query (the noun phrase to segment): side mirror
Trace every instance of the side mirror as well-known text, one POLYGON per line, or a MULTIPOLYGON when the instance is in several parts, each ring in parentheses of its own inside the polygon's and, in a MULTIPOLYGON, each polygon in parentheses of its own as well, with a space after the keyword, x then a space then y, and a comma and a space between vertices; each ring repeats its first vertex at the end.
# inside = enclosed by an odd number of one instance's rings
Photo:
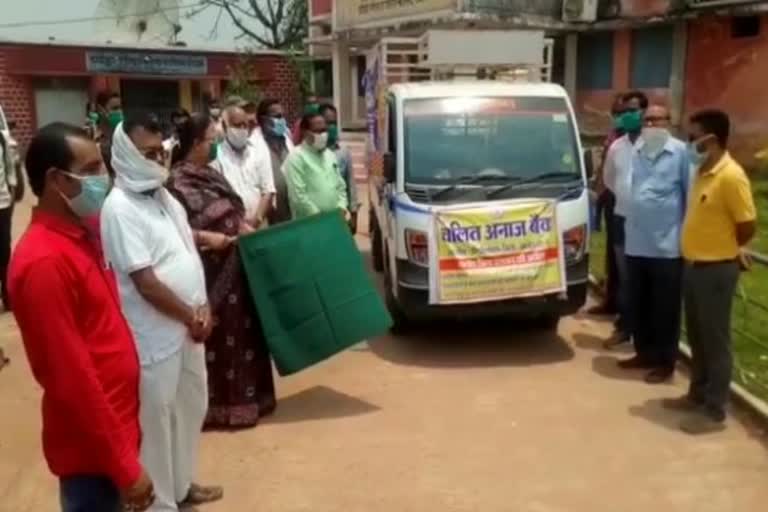
POLYGON ((385 153, 383 156, 383 177, 387 183, 392 183, 396 181, 396 161, 395 156, 391 153, 385 153))
POLYGON ((17 126, 17 122, 15 121, 8 121, 8 126, 9 130, 15 130, 17 126))
POLYGON ((594 177, 594 162, 593 153, 591 149, 585 149, 583 153, 583 157, 587 179, 590 180, 594 177))

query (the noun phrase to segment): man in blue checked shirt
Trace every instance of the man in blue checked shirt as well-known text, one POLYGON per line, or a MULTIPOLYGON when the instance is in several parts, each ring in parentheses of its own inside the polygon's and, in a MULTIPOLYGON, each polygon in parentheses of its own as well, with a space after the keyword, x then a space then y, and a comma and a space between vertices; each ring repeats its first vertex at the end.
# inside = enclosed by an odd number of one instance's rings
POLYGON ((633 334, 636 354, 633 358, 619 363, 622 368, 650 370, 645 379, 649 383, 656 384, 668 381, 673 375, 677 357, 681 323, 681 305, 683 264, 681 256, 680 241, 691 178, 691 167, 686 144, 670 135, 670 117, 667 108, 658 105, 649 107, 644 118, 643 130, 632 155, 631 185, 626 224, 626 250, 629 272, 631 302, 634 312, 633 334))

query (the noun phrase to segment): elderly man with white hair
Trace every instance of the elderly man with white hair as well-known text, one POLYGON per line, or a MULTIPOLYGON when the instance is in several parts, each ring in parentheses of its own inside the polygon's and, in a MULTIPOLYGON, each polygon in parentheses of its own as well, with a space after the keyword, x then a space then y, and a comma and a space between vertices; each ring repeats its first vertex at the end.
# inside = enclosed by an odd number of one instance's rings
POLYGON ((117 275, 122 309, 136 341, 141 368, 139 387, 140 406, 139 417, 142 430, 141 459, 155 485, 156 499, 150 510, 154 512, 186 510, 194 510, 194 505, 222 498, 222 488, 201 486, 193 483, 201 430, 208 405, 206 366, 203 343, 210 334, 212 327, 203 268, 184 209, 163 186, 169 173, 162 164, 164 157, 160 127, 154 116, 124 121, 115 129, 112 146, 112 165, 116 173, 115 185, 105 202, 101 214, 101 230, 106 260, 117 275))
POLYGON ((220 145, 217 160, 211 165, 224 176, 243 201, 246 209, 246 221, 252 228, 257 229, 263 225, 272 207, 276 191, 268 153, 264 152, 252 144, 247 114, 239 105, 228 106, 224 113, 224 142, 220 145))

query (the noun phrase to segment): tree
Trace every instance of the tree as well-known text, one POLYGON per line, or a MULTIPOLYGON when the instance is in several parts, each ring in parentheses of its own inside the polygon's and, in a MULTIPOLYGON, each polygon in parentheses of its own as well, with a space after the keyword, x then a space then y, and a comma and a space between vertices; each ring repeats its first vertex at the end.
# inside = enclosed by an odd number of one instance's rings
POLYGON ((256 82, 257 73, 250 52, 242 54, 235 65, 229 68, 230 75, 227 87, 224 93, 224 97, 237 96, 249 102, 258 103, 262 98, 262 94, 256 82))
POLYGON ((219 19, 222 14, 226 14, 240 31, 242 36, 253 40, 258 46, 271 49, 302 50, 304 41, 308 34, 308 0, 204 0, 200 8, 190 15, 196 14, 211 7, 219 8, 219 19))

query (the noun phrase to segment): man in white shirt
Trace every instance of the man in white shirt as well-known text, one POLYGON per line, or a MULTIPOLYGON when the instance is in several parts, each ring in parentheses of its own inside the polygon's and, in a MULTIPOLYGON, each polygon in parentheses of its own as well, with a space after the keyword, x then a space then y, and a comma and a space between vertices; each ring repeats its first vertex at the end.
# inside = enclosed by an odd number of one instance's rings
POLYGON ((229 106, 224 113, 224 122, 225 138, 219 149, 218 159, 212 164, 214 168, 221 172, 243 201, 246 209, 246 222, 255 229, 263 225, 271 207, 276 192, 271 167, 269 153, 251 144, 251 135, 248 125, 248 116, 240 106, 229 106))
MULTIPOLYGON (((12 217, 17 183, 16 176, 15 159, 9 142, 1 132, 0 134, 0 278, 3 307, 5 311, 10 311, 11 307, 7 291, 7 273, 11 252, 11 241, 12 217)), ((3 365, 4 358, 0 352, 0 366, 3 365)))
POLYGON ((644 113, 648 106, 648 99, 643 92, 633 91, 624 95, 624 110, 619 121, 625 134, 611 145, 605 158, 603 177, 604 184, 615 196, 614 225, 607 228, 613 230, 614 247, 608 249, 615 251, 618 274, 618 304, 619 316, 616 336, 607 343, 607 348, 631 341, 633 332, 633 309, 630 298, 629 281, 629 273, 625 251, 625 224, 631 197, 632 169, 632 159, 637 141, 642 131, 644 113))
POLYGON ((101 215, 101 231, 106 259, 117 275, 122 309, 136 340, 141 367, 140 386, 140 422, 142 429, 141 459, 155 485, 156 500, 150 510, 154 512, 177 511, 180 505, 193 505, 222 498, 222 490, 217 487, 203 487, 193 483, 200 435, 208 403, 204 342, 212 328, 203 269, 183 207, 162 187, 169 173, 161 164, 163 160, 162 134, 157 119, 149 118, 122 122, 114 132, 112 147, 112 164, 116 174, 115 185, 104 205, 101 215))

